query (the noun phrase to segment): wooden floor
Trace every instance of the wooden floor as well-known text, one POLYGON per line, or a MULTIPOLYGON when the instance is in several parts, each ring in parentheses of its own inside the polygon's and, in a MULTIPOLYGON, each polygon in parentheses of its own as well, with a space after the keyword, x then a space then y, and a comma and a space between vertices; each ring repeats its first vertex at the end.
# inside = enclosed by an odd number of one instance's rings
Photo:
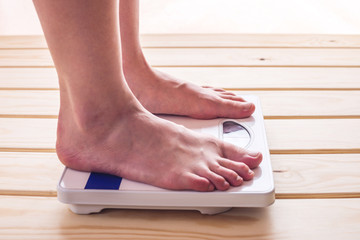
POLYGON ((59 106, 57 78, 49 52, 42 37, 0 37, 0 239, 302 239, 360 239, 360 35, 346 36, 316 35, 147 35, 142 37, 145 54, 152 65, 166 72, 202 85, 211 85, 260 96, 262 103, 275 180, 277 200, 274 205, 264 209, 234 209, 226 213, 214 216, 204 216, 197 212, 179 211, 107 210, 100 214, 81 216, 72 213, 56 199, 56 185, 63 168, 57 159, 54 148, 57 114, 59 106))

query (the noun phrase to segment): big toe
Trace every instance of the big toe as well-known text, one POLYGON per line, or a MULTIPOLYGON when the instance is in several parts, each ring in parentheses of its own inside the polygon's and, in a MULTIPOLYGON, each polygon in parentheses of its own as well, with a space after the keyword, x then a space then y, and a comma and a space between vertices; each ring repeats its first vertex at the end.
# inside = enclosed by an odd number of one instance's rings
POLYGON ((251 116, 255 110, 255 106, 253 103, 247 102, 243 102, 232 100, 226 99, 222 99, 219 103, 217 107, 218 107, 218 117, 237 118, 245 118, 251 116))
POLYGON ((223 142, 222 148, 225 159, 226 158, 234 161, 241 162, 245 163, 248 167, 252 169, 257 167, 262 162, 263 156, 261 152, 254 152, 243 149, 229 143, 225 142, 223 142))
POLYGON ((261 161, 262 163, 263 156, 261 152, 257 152, 247 151, 246 156, 245 154, 243 162, 247 165, 252 169, 255 168, 260 165, 261 161))

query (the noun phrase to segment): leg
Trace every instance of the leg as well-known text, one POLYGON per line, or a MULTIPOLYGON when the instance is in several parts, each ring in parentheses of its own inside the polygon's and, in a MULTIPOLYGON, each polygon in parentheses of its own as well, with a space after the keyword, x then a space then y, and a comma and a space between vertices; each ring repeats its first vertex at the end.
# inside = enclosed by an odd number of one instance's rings
POLYGON ((180 80, 151 68, 146 61, 140 46, 139 35, 139 0, 120 0, 120 24, 121 40, 123 48, 123 53, 122 51, 124 72, 125 76, 130 88, 145 108, 154 113, 161 113, 182 115, 186 115, 191 117, 204 119, 220 117, 241 118, 250 116, 253 112, 255 108, 253 104, 244 102, 243 99, 221 89, 217 89, 209 87, 200 87, 194 84, 180 80))
POLYGON ((122 70, 120 37, 118 21, 118 2, 114 0, 110 1, 84 0, 34 0, 34 1, 59 78, 61 102, 58 124, 56 149, 60 160, 68 167, 83 171, 91 171, 107 173, 169 189, 191 189, 201 191, 209 191, 215 189, 225 190, 231 185, 238 186, 245 180, 251 179, 253 174, 248 167, 255 167, 261 162, 261 153, 252 154, 207 136, 195 133, 180 126, 158 118, 144 109, 130 91, 126 83, 122 70))

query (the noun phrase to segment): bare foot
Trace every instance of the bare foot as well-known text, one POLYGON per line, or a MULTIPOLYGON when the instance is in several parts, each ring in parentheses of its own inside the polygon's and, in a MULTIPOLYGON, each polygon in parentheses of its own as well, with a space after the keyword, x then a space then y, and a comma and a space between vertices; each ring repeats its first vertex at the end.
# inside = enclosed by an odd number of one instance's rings
POLYGON ((166 114, 182 115, 200 119, 209 119, 218 117, 239 118, 249 117, 254 112, 255 108, 254 104, 246 102, 241 97, 237 96, 233 93, 220 89, 209 87, 201 87, 189 82, 183 81, 152 68, 143 60, 139 60, 128 64, 124 64, 124 73, 129 86, 136 97, 146 109, 153 113, 157 114, 161 113, 166 114))
MULTIPOLYGON (((59 1, 34 1, 59 78, 60 94, 60 107, 56 148, 59 159, 68 167, 79 170, 107 173, 169 189, 189 189, 201 191, 226 190, 230 185, 237 186, 253 177, 253 173, 248 168, 257 167, 262 158, 260 153, 250 154, 244 150, 205 135, 200 134, 154 116, 144 109, 129 89, 123 76, 121 50, 131 53, 125 61, 135 60, 130 55, 139 53, 137 49, 128 48, 127 44, 120 47, 118 1, 85 1, 59 1)), ((200 118, 211 118, 219 116, 240 117, 251 115, 253 108, 250 104, 241 103, 241 99, 231 101, 226 99, 236 98, 230 94, 211 89, 199 88, 193 85, 180 83, 169 77, 168 81, 164 81, 165 76, 159 73, 143 71, 144 79, 132 77, 128 74, 129 82, 144 105, 156 113, 167 113, 187 115, 200 118), (245 114, 246 106, 250 106, 245 114)), ((134 12, 124 10, 123 17, 127 12, 131 19, 134 12)), ((123 30, 132 24, 121 24, 123 30)), ((134 72, 143 70, 134 67, 134 72)), ((130 3, 135 1, 120 1, 130 3)))
POLYGON ((138 103, 133 106, 121 111, 116 119, 107 120, 98 116, 89 122, 88 127, 79 127, 71 110, 64 108, 60 112, 58 126, 57 153, 61 161, 68 167, 83 171, 90 171, 107 173, 117 175, 131 180, 138 181, 164 188, 179 190, 187 189, 200 191, 225 190, 232 186, 240 186, 243 181, 252 179, 254 174, 250 169, 258 166, 262 159, 261 153, 249 153, 232 145, 206 135, 194 132, 183 127, 157 117, 143 109, 138 103))

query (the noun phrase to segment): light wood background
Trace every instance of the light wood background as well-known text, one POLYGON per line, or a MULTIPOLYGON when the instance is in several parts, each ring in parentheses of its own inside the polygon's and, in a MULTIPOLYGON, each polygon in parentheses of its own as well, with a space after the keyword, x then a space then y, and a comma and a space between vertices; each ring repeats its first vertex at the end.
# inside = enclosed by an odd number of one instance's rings
POLYGON ((57 76, 44 39, 39 36, 15 36, 0 37, 0 229, 0 239, 340 239, 359 239, 360 231, 360 35, 238 35, 234 34, 216 35, 198 35, 194 34, 160 35, 142 35, 144 51, 151 64, 161 70, 201 85, 212 85, 243 93, 255 94, 261 97, 274 174, 277 200, 274 205, 263 209, 238 208, 217 216, 204 216, 197 212, 182 211, 107 210, 100 214, 81 216, 72 213, 56 199, 56 185, 63 168, 57 159, 54 148, 57 116, 59 105, 57 76))

